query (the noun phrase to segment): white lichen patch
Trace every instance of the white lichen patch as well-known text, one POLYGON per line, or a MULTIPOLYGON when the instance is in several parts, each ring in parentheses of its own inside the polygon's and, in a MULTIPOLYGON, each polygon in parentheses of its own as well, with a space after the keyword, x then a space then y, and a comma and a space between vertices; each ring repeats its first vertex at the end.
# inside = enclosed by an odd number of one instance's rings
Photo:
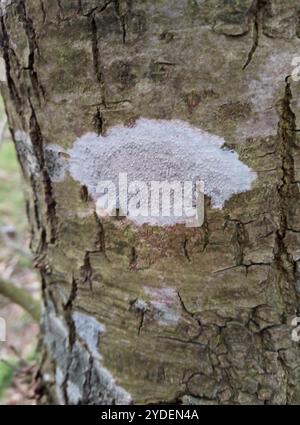
POLYGON ((55 379, 56 391, 56 395, 58 402, 60 405, 64 405, 65 401, 64 399, 64 395, 62 389, 65 377, 60 367, 56 367, 55 379))
MULTIPOLYGON (((97 185, 104 181, 111 181, 118 187, 120 173, 126 173, 129 184, 136 181, 145 182, 148 186, 152 181, 159 182, 163 181, 183 183, 188 181, 192 182, 203 181, 205 194, 211 197, 213 207, 222 208, 225 202, 234 194, 249 190, 256 177, 255 173, 238 159, 238 155, 233 151, 222 148, 225 142, 222 138, 192 126, 185 122, 178 120, 153 120, 140 118, 132 129, 119 125, 110 129, 105 136, 98 136, 93 133, 86 134, 75 141, 73 148, 67 151, 69 158, 69 172, 74 179, 87 187, 92 198, 97 201, 97 185)), ((150 216, 143 218, 142 222, 161 225, 166 223, 159 217, 154 219, 150 216)), ((175 216, 170 224, 179 222, 175 216)))
POLYGON ((86 342, 87 346, 94 356, 99 356, 98 348, 99 340, 100 335, 105 332, 105 326, 101 324, 94 318, 86 315, 76 311, 73 315, 73 319, 75 324, 77 334, 86 342))
POLYGON ((110 180, 117 182, 120 173, 127 173, 129 181, 143 181, 147 183, 153 181, 188 181, 203 180, 205 184, 205 191, 207 195, 211 196, 213 205, 217 208, 222 207, 226 199, 229 199, 232 194, 241 192, 249 189, 255 176, 248 167, 238 160, 238 155, 234 152, 222 149, 224 139, 191 126, 183 121, 175 120, 157 120, 139 119, 133 128, 118 126, 111 128, 105 137, 90 133, 77 140, 69 153, 71 157, 70 172, 74 178, 87 186, 93 196, 97 197, 96 190, 98 182, 104 180, 110 180))
MULTIPOLYGON (((73 318, 77 335, 84 341, 89 351, 93 358, 94 376, 95 384, 99 381, 98 385, 101 385, 103 393, 108 399, 112 393, 116 404, 129 404, 131 401, 131 397, 124 389, 117 385, 115 380, 110 372, 101 363, 102 358, 98 348, 101 336, 105 331, 105 326, 100 323, 94 318, 79 312, 74 312, 73 318)), ((75 392, 78 399, 78 385, 77 383, 75 392)), ((76 372, 74 376, 76 377, 76 372)))
POLYGON ((74 312, 72 316, 75 327, 75 340, 70 348, 70 337, 68 327, 64 318, 57 315, 50 302, 47 311, 44 311, 43 317, 44 337, 45 343, 56 365, 56 389, 58 401, 62 404, 100 404, 104 405, 119 404, 127 404, 131 403, 131 396, 127 391, 118 385, 110 372, 103 366, 100 351, 99 353, 101 336, 105 331, 105 326, 100 323, 94 318, 78 312, 74 312), (65 385, 65 391, 62 390, 65 385), (67 400, 64 398, 67 394, 67 400), (88 380, 89 385, 86 384, 88 380))
POLYGON ((79 387, 72 382, 70 381, 68 381, 67 386, 67 392, 68 396, 69 404, 74 405, 78 405, 81 401, 81 399, 82 395, 79 387))
POLYGON ((155 288, 143 286, 144 292, 150 299, 147 306, 150 306, 150 310, 154 313, 154 319, 156 319, 160 325, 167 326, 171 326, 176 325, 179 321, 181 316, 179 312, 179 307, 177 291, 173 288, 168 287, 160 288, 155 288))
POLYGON ((6 72, 5 62, 3 58, 1 56, 0 59, 0 82, 6 83, 5 82, 7 81, 6 72))
POLYGON ((10 5, 13 1, 14 0, 0 0, 0 16, 4 16, 6 11, 6 7, 10 5))
MULTIPOLYGON (((112 128, 103 136, 99 136, 93 133, 88 133, 76 140, 72 148, 66 151, 57 145, 52 144, 45 147, 45 156, 49 174, 53 182, 62 182, 67 170, 75 180, 87 187, 90 197, 99 205, 100 196, 97 192, 98 185, 104 182, 111 182, 116 189, 117 197, 120 193, 120 176, 126 176, 128 192, 127 217, 139 225, 146 223, 154 225, 172 225, 178 223, 186 223, 186 217, 183 209, 183 214, 175 214, 176 201, 171 199, 171 212, 169 216, 161 214, 157 215, 152 214, 151 193, 153 182, 158 183, 177 184, 184 190, 186 182, 194 183, 199 181, 204 183, 204 191, 211 199, 213 208, 222 208, 225 202, 234 194, 249 190, 256 177, 255 173, 238 159, 237 153, 223 148, 225 140, 217 136, 204 131, 179 120, 153 120, 141 118, 137 121, 135 126, 131 128, 119 125, 112 128), (145 215, 140 208, 141 213, 137 215, 132 215, 132 210, 128 206, 136 196, 133 189, 130 196, 130 188, 138 182, 146 187, 146 196, 141 190, 138 197, 147 208, 145 215)), ((119 207, 118 197, 115 207, 119 207)), ((179 203, 185 204, 180 197, 179 203)))
POLYGON ((296 55, 293 46, 287 51, 274 51, 270 54, 263 57, 255 70, 255 76, 252 75, 247 77, 248 88, 248 97, 252 104, 253 112, 253 117, 248 121, 237 126, 237 137, 246 139, 250 137, 266 137, 277 134, 278 116, 276 108, 276 104, 283 92, 286 76, 291 75, 293 68, 292 64, 293 60, 296 55))
POLYGON ((48 172, 50 177, 53 182, 61 182, 64 180, 66 171, 68 167, 67 160, 68 156, 64 149, 55 144, 46 145, 44 153, 45 153, 45 159, 47 166, 48 172))
POLYGON ((18 154, 21 160, 22 165, 24 169, 28 175, 34 175, 38 173, 39 167, 37 159, 35 155, 33 147, 30 136, 23 131, 18 130, 14 132, 14 137, 18 154))

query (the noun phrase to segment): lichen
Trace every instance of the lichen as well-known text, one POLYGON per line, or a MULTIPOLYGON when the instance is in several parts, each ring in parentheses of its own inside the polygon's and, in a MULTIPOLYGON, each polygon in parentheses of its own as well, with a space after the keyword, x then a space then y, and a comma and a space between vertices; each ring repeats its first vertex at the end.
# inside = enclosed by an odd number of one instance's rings
POLYGON ((3 16, 5 13, 6 7, 10 5, 11 4, 13 0, 0 0, 0 16, 3 16))
MULTIPOLYGON (((129 184, 138 181, 146 183, 166 181, 171 182, 177 181, 182 184, 187 181, 204 181, 204 191, 212 200, 212 207, 217 208, 222 208, 226 200, 234 194, 248 190, 257 175, 239 160, 237 153, 222 148, 226 140, 192 126, 185 122, 178 120, 151 120, 142 118, 138 120, 133 128, 129 128, 119 125, 110 129, 105 136, 88 133, 76 140, 72 148, 66 152, 69 158, 68 169, 72 177, 77 181, 86 186, 92 198, 97 201, 97 185, 102 181, 111 181, 117 185, 119 175, 123 172, 127 174, 129 184)), ((61 160, 53 160, 50 165, 52 172, 50 173, 55 181, 60 181, 63 176, 63 168, 68 166, 61 160), (52 170, 54 162, 56 169, 52 170)), ((160 225, 167 224, 163 217, 149 217, 139 217, 138 224, 148 223, 160 225)), ((49 154, 53 155, 58 152, 59 148, 52 145, 47 148, 49 154)), ((178 217, 172 217, 170 224, 178 222, 178 217)))
POLYGON ((6 81, 6 72, 4 59, 0 56, 0 82, 5 83, 6 81))
POLYGON ((150 298, 149 305, 152 312, 155 320, 157 320, 159 324, 165 326, 172 325, 176 325, 179 321, 181 316, 179 312, 180 310, 179 301, 176 290, 173 288, 166 287, 157 289, 144 286, 143 288, 145 292, 150 298))
POLYGON ((105 332, 105 327, 92 317, 79 312, 75 311, 72 316, 74 324, 75 340, 71 343, 70 334, 71 330, 68 327, 64 317, 57 315, 53 307, 49 304, 47 311, 44 312, 44 318, 43 322, 45 343, 56 364, 56 395, 61 404, 128 404, 132 401, 130 395, 122 388, 117 385, 115 379, 107 369, 103 367, 99 350, 99 338, 101 334, 105 332))
POLYGON ((18 130, 14 132, 14 137, 18 154, 22 161, 23 168, 29 176, 37 174, 39 169, 38 162, 36 157, 34 153, 32 142, 29 135, 28 135, 23 131, 18 130))
POLYGON ((67 169, 67 160, 64 155, 66 155, 64 149, 54 144, 50 144, 45 147, 45 159, 48 171, 50 177, 53 182, 59 182, 63 181, 65 177, 65 173, 67 169))

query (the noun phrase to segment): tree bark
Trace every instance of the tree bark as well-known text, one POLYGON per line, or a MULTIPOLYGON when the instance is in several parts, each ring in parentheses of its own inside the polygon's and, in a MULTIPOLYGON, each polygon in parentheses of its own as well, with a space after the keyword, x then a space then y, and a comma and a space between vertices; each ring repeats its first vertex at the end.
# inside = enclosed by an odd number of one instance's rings
MULTIPOLYGON (((2 86, 9 123, 26 184, 26 207, 32 235, 31 245, 42 279, 43 307, 42 332, 43 360, 42 377, 52 376, 49 386, 54 403, 70 404, 161 403, 211 404, 300 404, 300 346, 292 340, 292 320, 299 312, 300 207, 299 196, 300 144, 297 132, 300 84, 288 77, 293 70, 292 61, 300 46, 299 4, 297 0, 202 1, 198 0, 14 0, 1 2, 1 49, 6 68, 6 81, 2 86), (89 186, 89 173, 95 175, 102 157, 90 147, 97 141, 110 140, 110 129, 125 129, 131 136, 143 122, 149 125, 187 125, 225 140, 226 147, 237 154, 240 162, 257 174, 251 189, 230 196, 221 208, 215 208, 210 197, 206 197, 203 227, 139 225, 125 218, 101 218, 96 214, 94 198, 89 186), (67 167, 81 151, 83 156, 77 174, 67 167), (76 150, 80 140, 82 151, 76 150)), ((154 154, 149 147, 144 158, 146 167, 154 154)))

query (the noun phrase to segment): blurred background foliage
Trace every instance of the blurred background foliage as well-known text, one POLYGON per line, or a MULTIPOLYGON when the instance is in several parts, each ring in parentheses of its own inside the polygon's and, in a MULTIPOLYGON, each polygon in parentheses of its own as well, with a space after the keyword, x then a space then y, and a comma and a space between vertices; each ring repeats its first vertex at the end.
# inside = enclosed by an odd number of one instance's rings
MULTIPOLYGON (((39 299, 39 286, 38 277, 33 269, 31 255, 28 248, 29 244, 29 237, 22 186, 22 178, 14 147, 7 125, 0 141, 0 278, 28 291, 34 298, 39 299)), ((35 404, 34 376, 36 372, 36 350, 38 330, 38 326, 29 315, 23 309, 0 294, 0 316, 6 320, 7 331, 6 342, 0 342, 0 404, 35 404)), ((4 105, 0 97, 0 129, 5 117, 4 105)))

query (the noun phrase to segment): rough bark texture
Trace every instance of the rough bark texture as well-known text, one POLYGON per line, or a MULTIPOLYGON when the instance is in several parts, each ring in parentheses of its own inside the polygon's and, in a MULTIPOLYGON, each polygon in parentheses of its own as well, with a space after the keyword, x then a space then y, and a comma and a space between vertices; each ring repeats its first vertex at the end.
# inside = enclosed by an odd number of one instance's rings
POLYGON ((41 272, 44 307, 43 321, 44 377, 55 376, 49 383, 53 400, 62 403, 110 403, 287 404, 300 403, 300 349, 291 339, 291 319, 298 315, 300 287, 300 208, 299 196, 300 144, 296 131, 300 110, 300 84, 286 78, 292 71, 291 61, 300 48, 300 13, 298 0, 89 0, 18 0, 1 2, 1 47, 6 66, 7 82, 2 85, 10 126, 26 182, 27 211, 32 233, 31 247, 36 256, 36 263, 41 272), (139 117, 154 119, 180 119, 221 137, 258 176, 251 190, 231 197, 222 209, 212 209, 207 198, 204 225, 200 228, 135 226, 127 220, 99 220, 86 188, 66 174, 60 181, 52 177, 67 159, 66 150, 71 148, 77 138, 89 132, 101 134, 116 124, 132 126, 139 117))

